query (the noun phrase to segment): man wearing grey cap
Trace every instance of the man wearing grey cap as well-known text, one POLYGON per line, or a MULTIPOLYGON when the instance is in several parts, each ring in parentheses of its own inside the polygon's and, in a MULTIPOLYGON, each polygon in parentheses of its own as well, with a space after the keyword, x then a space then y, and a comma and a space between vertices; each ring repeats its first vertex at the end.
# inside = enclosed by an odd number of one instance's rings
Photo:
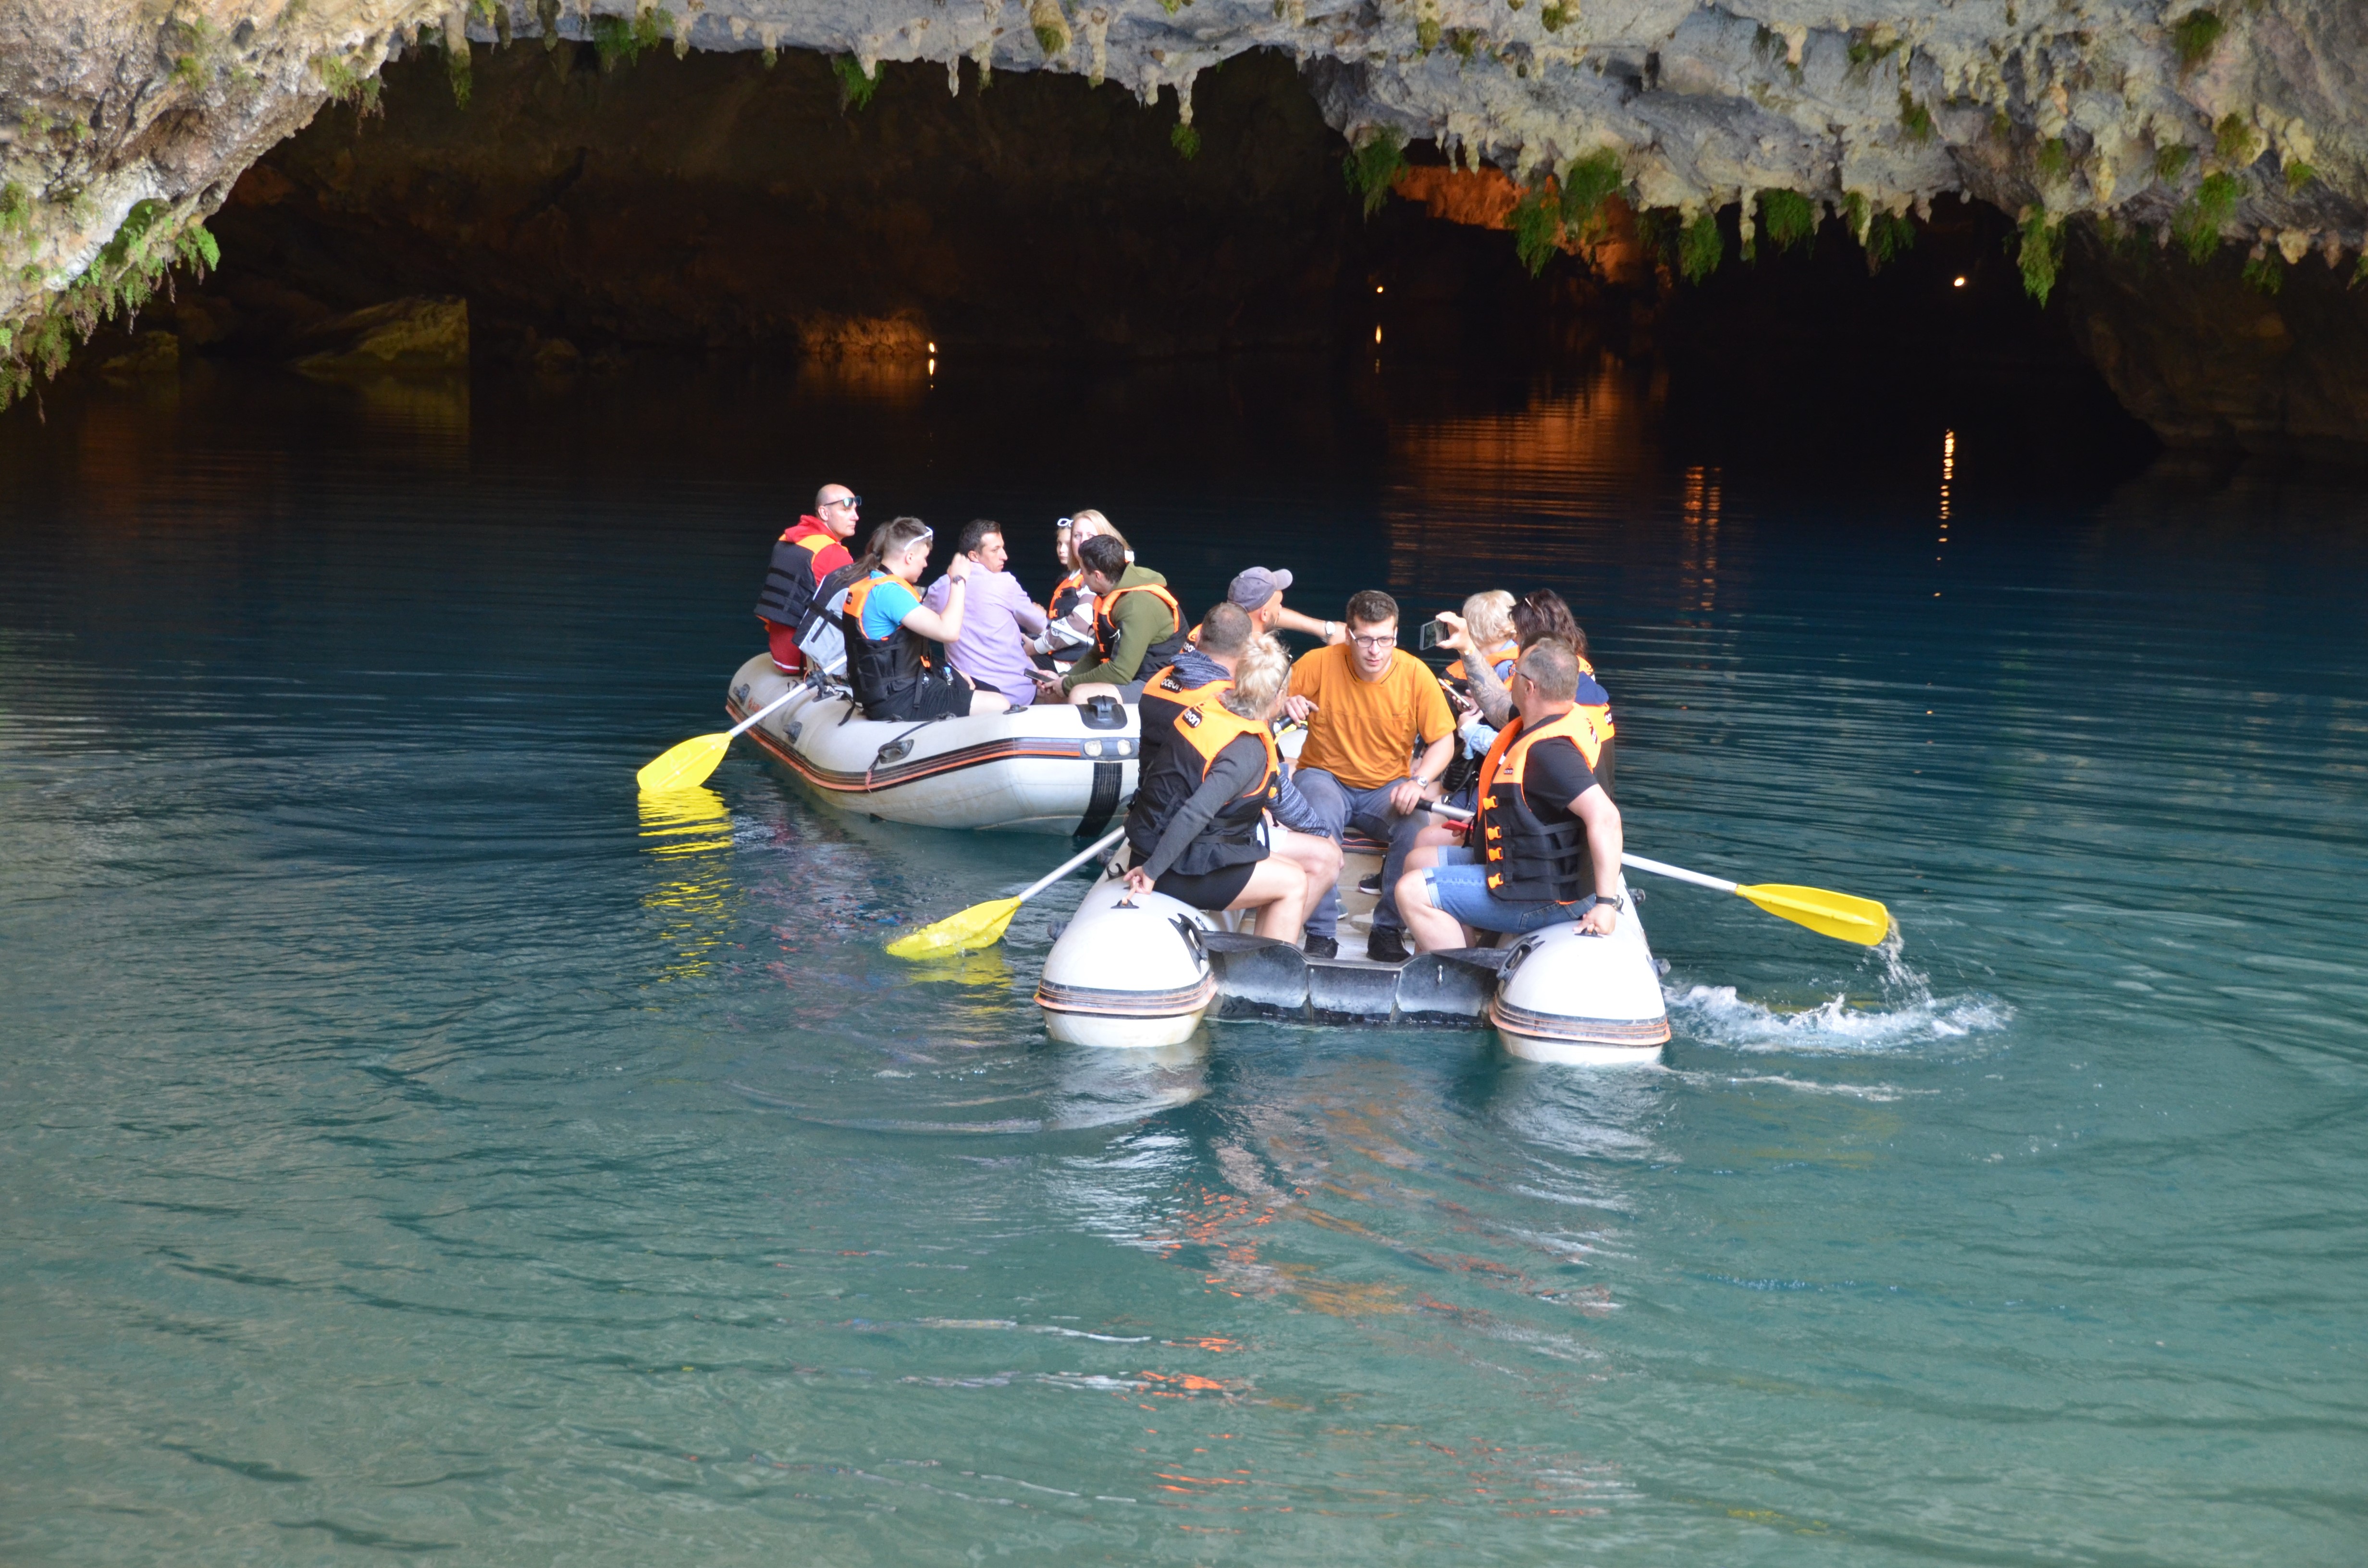
POLYGON ((1341 642, 1346 637, 1346 627, 1336 621, 1319 621, 1285 608, 1282 594, 1292 585, 1293 576, 1291 571, 1253 566, 1235 575, 1228 590, 1228 600, 1250 615, 1256 634, 1286 630, 1311 635, 1328 645, 1341 642))

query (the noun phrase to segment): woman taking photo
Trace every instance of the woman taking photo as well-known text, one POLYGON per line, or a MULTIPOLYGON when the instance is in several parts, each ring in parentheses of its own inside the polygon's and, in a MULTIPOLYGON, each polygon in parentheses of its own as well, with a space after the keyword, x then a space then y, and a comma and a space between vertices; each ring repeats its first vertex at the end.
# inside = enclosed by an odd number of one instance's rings
POLYGON ((1205 688, 1176 711, 1169 735, 1149 761, 1125 823, 1134 868, 1125 877, 1131 892, 1158 892, 1206 911, 1258 909, 1258 935, 1298 945, 1305 917, 1322 893, 1332 887, 1341 867, 1340 848, 1327 838, 1266 824, 1266 811, 1279 790, 1280 771, 1270 727, 1288 692, 1289 657, 1275 636, 1257 637, 1241 656, 1231 684, 1205 688))
POLYGON ((972 562, 958 552, 948 564, 949 598, 942 613, 924 608, 915 586, 927 570, 933 531, 917 518, 901 517, 876 529, 858 564, 859 574, 839 617, 847 645, 848 680, 868 720, 905 722, 1005 711, 1010 703, 1000 692, 979 691, 940 656, 932 659, 924 639, 950 646, 958 639, 972 562))

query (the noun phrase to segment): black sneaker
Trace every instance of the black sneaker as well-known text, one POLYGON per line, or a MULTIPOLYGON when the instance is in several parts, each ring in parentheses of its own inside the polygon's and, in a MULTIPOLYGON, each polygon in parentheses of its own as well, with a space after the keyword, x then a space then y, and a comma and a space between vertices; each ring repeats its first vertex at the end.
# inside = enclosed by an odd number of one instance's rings
POLYGON ((1338 942, 1335 937, 1310 934, 1304 938, 1303 952, 1308 959, 1332 960, 1337 958, 1338 950, 1338 942))
POLYGON ((1365 894, 1378 896, 1381 891, 1381 874, 1377 871, 1361 879, 1358 884, 1359 891, 1365 894))
POLYGON ((1401 931, 1376 927, 1370 933, 1366 952, 1368 960, 1390 964, 1403 963, 1409 958, 1401 931))

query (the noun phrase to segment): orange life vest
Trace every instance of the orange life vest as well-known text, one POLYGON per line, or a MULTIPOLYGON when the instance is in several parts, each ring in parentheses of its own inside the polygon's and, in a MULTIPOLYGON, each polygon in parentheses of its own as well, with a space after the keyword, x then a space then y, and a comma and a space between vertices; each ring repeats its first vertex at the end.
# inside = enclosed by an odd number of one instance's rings
POLYGON ((927 641, 900 624, 886 639, 874 639, 864 631, 861 619, 871 591, 885 582, 904 582, 884 570, 876 570, 849 588, 841 616, 841 629, 848 653, 848 676, 858 702, 867 709, 891 701, 896 688, 925 678, 934 666, 925 649, 927 641))
POLYGON ((1171 630, 1167 636, 1156 640, 1144 652, 1144 664, 1164 664, 1175 658, 1184 646, 1180 605, 1170 591, 1158 584, 1140 584, 1128 587, 1118 587, 1097 602, 1095 619, 1095 662, 1108 665, 1118 641, 1113 612, 1121 599, 1131 593, 1148 593, 1165 605, 1171 618, 1171 630))
POLYGON ((1247 720, 1228 710, 1218 699, 1232 683, 1225 681, 1185 691, 1163 744, 1146 751, 1137 791, 1127 816, 1126 832, 1138 865, 1149 859, 1174 815, 1205 782, 1209 771, 1226 746, 1247 734, 1258 738, 1266 764, 1259 779, 1221 809, 1204 832, 1175 861, 1171 869, 1196 875, 1264 858, 1266 851, 1257 834, 1264 812, 1279 794, 1281 773, 1271 729, 1264 721, 1247 720))
MULTIPOLYGON (((1491 652, 1486 661, 1492 667, 1515 658, 1520 651, 1517 643, 1508 639, 1491 652)), ((1465 664, 1461 655, 1446 665, 1444 676, 1451 680, 1459 680, 1466 678, 1465 664)))
POLYGON ((1571 740, 1592 768, 1600 758, 1601 738, 1587 709, 1575 708, 1531 730, 1517 714, 1505 726, 1482 764, 1476 780, 1477 811, 1471 844, 1480 849, 1489 870, 1487 885, 1494 895, 1515 902, 1575 902, 1596 891, 1585 824, 1570 813, 1567 801, 1531 801, 1524 786, 1528 755, 1538 743, 1554 737, 1571 740))

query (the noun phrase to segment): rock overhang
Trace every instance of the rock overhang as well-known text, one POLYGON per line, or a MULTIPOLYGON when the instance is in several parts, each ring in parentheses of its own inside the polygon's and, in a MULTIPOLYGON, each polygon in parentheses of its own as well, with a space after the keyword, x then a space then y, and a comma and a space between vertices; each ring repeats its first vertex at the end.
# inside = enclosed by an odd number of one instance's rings
POLYGON ((1173 108, 1189 127, 1199 77, 1247 51, 1275 50, 1295 61, 1326 121, 1349 141, 1430 141, 1463 168, 1498 167, 1526 187, 1608 155, 1632 204, 1698 216, 1740 202, 1747 233, 1760 193, 1791 190, 1857 229, 1956 194, 1997 205, 2042 236, 2077 214, 2240 242, 2264 265, 2358 258, 2368 232, 2368 88, 2351 62, 2368 56, 2368 9, 2348 0, 1931 0, 1919 6, 1832 0, 1428 0, 1343 6, 1297 0, 693 0, 632 8, 600 0, 416 4, 397 0, 179 0, 167 11, 65 3, 0 20, 0 328, 18 330, 108 265, 108 248, 133 219, 163 236, 203 221, 243 170, 334 97, 361 96, 392 53, 438 49, 464 93, 470 44, 575 40, 608 52, 807 50, 844 57, 852 86, 889 62, 943 65, 950 92, 993 72, 1067 72, 1173 108))

